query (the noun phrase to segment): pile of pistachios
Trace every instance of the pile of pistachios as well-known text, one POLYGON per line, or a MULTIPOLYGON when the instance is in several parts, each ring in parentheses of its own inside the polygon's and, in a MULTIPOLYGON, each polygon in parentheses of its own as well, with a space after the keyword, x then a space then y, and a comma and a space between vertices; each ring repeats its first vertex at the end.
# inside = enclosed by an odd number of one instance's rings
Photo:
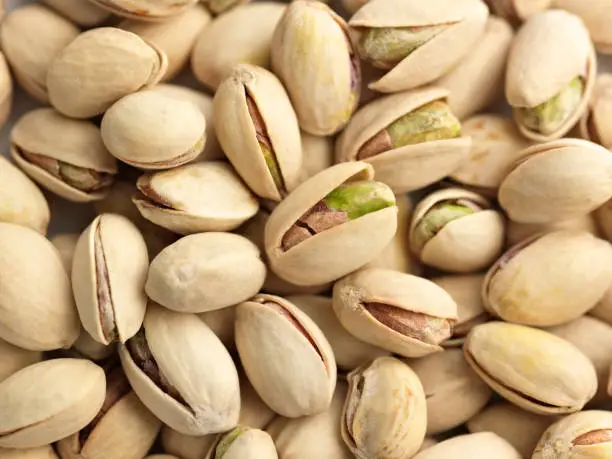
POLYGON ((0 459, 612 459, 612 75, 597 71, 612 49, 612 0, 346 0, 332 6, 320 1, 170 0, 45 0, 0 6, 0 122, 10 141, 0 156, 0 459))

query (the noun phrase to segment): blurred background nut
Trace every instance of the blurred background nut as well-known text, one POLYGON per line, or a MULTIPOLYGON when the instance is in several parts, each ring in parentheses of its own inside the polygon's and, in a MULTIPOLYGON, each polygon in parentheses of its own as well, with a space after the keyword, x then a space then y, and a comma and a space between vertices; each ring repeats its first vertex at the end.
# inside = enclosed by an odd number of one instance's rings
POLYGON ((102 361, 112 356, 115 351, 114 343, 107 345, 100 343, 92 338, 86 330, 82 329, 78 338, 73 345, 72 349, 78 352, 82 356, 91 360, 98 361, 102 361))
POLYGON ((509 248, 535 236, 540 233, 548 233, 563 230, 583 232, 588 232, 595 236, 600 236, 600 232, 593 213, 570 219, 541 224, 518 223, 508 219, 506 229, 506 247, 509 248))
POLYGON ((213 443, 217 436, 214 434, 210 434, 202 436, 198 436, 186 435, 176 431, 165 425, 161 431, 161 443, 164 451, 174 455, 178 458, 183 459, 202 459, 213 443))
POLYGON ((599 53, 608 54, 612 53, 612 37, 608 25, 612 17, 612 3, 608 0, 598 0, 586 2, 579 0, 551 0, 555 8, 563 9, 580 17, 589 31, 592 40, 596 48, 599 53))
POLYGON ((486 459, 492 457, 499 459, 521 459, 522 455, 501 437, 491 432, 484 432, 473 434, 461 435, 448 439, 421 452, 414 457, 414 459, 445 459, 451 457, 455 459, 486 459))
POLYGON ((334 146, 332 137, 320 136, 315 136, 301 131, 301 145, 303 158, 301 172, 301 178, 305 180, 315 175, 319 172, 332 166, 334 162, 334 146))
POLYGON ((197 2, 197 0, 89 0, 94 4, 109 11, 114 14, 124 17, 142 20, 151 20, 151 21, 168 19, 181 13, 189 8, 197 2))
POLYGON ((41 0, 47 5, 76 24, 85 27, 92 27, 101 24, 110 17, 110 12, 97 6, 91 2, 85 2, 81 0, 41 0))
POLYGON ((206 459, 277 459, 278 457, 273 441, 269 434, 261 430, 239 426, 234 429, 226 433, 219 435, 216 442, 206 456, 206 459))
POLYGON ((54 245, 58 252, 67 273, 70 275, 72 270, 72 264, 77 243, 80 236, 79 234, 64 233, 60 233, 50 238, 50 242, 54 245))
POLYGON ((51 445, 46 445, 38 448, 24 449, 10 449, 0 448, 0 459, 59 459, 51 445))
MULTIPOLYGON (((10 72, 9 67, 4 54, 0 51, 0 128, 4 125, 8 119, 13 105, 13 83, 10 72)), ((0 36, 1 38, 1 31, 0 36)))
POLYGON ((240 5, 249 1, 250 0, 200 0, 213 14, 218 15, 226 12, 240 5))
POLYGON ((611 284, 601 299, 593 309, 589 310, 588 314, 594 317, 608 324, 608 325, 612 325, 612 286, 611 284))
MULTIPOLYGON (((0 383, 13 374, 26 367, 42 360, 42 352, 38 351, 32 351, 20 348, 11 344, 4 340, 0 339, 0 383)), ((2 454, 0 454, 0 458, 2 458, 2 454)))
POLYGON ((587 110, 580 121, 580 134, 583 138, 599 144, 609 149, 612 145, 612 131, 609 127, 612 114, 612 74, 602 73, 597 76, 593 93, 587 110))
POLYGON ((545 10, 550 7, 553 0, 484 0, 489 7, 492 13, 505 19, 514 25, 518 25, 531 16, 545 10))

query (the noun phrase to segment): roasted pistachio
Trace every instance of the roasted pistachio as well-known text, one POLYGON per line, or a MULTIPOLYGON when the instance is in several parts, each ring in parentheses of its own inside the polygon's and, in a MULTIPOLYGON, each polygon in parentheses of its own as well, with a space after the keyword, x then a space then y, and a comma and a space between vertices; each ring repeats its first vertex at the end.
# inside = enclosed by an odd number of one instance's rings
POLYGON ((242 426, 239 426, 224 434, 221 434, 205 458, 206 459, 277 459, 278 455, 272 439, 269 434, 261 430, 242 426))
POLYGON ((578 231, 592 233, 595 237, 600 235, 598 227, 593 214, 588 214, 567 220, 556 221, 550 223, 540 224, 518 223, 511 220, 507 221, 506 232, 507 240, 505 245, 509 248, 535 236, 540 233, 544 233, 562 230, 578 231))
POLYGON ((517 450, 501 437, 491 432, 484 432, 473 434, 461 435, 448 439, 421 452, 414 457, 414 459, 445 459, 450 457, 458 459, 487 459, 493 457, 497 459, 521 459, 522 457, 517 450))
MULTIPOLYGON (((503 18, 515 25, 518 25, 531 16, 543 11, 547 9, 552 4, 553 0, 484 0, 494 14, 503 18)), ((558 4, 558 0, 554 1, 558 4)))
POLYGON ((84 2, 81 0, 43 0, 44 3, 72 21, 77 24, 84 27, 90 27, 99 25, 110 17, 110 12, 97 6, 91 2, 84 2))
POLYGON ((145 20, 155 21, 168 19, 181 13, 194 5, 198 0, 89 0, 94 4, 109 11, 114 14, 124 17, 145 20))
MULTIPOLYGON (((26 367, 42 360, 42 352, 38 351, 31 351, 17 347, 2 339, 0 339, 0 383, 13 374, 26 367)), ((2 458, 1 453, 0 458, 2 458)))

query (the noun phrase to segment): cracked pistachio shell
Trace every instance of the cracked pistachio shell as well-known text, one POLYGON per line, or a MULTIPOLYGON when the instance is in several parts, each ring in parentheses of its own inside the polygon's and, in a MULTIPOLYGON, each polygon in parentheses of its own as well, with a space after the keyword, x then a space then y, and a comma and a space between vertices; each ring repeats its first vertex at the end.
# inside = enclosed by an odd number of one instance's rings
POLYGON ((410 228, 410 244, 412 250, 424 264, 446 271, 461 273, 475 272, 489 267, 502 252, 505 239, 505 222, 501 213, 493 209, 488 200, 475 193, 457 188, 450 188, 433 192, 422 200, 415 209, 410 228), (469 205, 476 208, 463 215, 448 215, 449 221, 440 221, 439 209, 458 207, 469 209, 469 205), (435 225, 431 232, 429 225, 435 225))
MULTIPOLYGON (((598 0, 586 2, 579 0, 553 0, 554 7, 565 10, 578 16, 584 23, 596 48, 599 53, 608 54, 612 54, 612 35, 609 28, 609 23, 612 18, 612 10, 611 12, 612 2, 609 0, 598 0)), ((523 1, 528 2, 528 0, 523 1)))
POLYGON ((585 231, 596 236, 600 235, 598 227, 593 214, 588 214, 577 217, 571 219, 542 224, 538 224, 518 223, 511 220, 507 220, 506 233, 507 238, 506 245, 507 248, 511 247, 540 233, 546 233, 560 230, 585 231))
POLYGON ((352 334, 361 340, 406 357, 419 357, 444 350, 439 344, 450 336, 452 324, 457 320, 457 307, 450 295, 429 280, 395 271, 376 268, 371 268, 358 271, 337 282, 334 287, 333 308, 342 325, 352 334))
POLYGON ((488 10, 483 3, 470 0, 429 0, 425 2, 418 0, 373 0, 368 2, 352 16, 349 22, 350 27, 357 35, 357 40, 362 40, 362 33, 371 28, 443 28, 432 37, 410 52, 378 80, 368 85, 371 89, 387 93, 411 89, 432 82, 447 73, 461 61, 473 48, 477 40, 482 37, 488 16, 488 10))
MULTIPOLYGON (((553 2, 553 0, 483 0, 489 7, 492 13, 505 19, 515 25, 519 25, 528 18, 549 8, 553 2)), ((559 3, 559 0, 555 0, 555 3, 559 3)))
POLYGON ((71 435, 87 425, 96 415, 100 409, 105 398, 106 386, 104 371, 97 365, 84 359, 55 359, 34 364, 19 371, 0 383, 0 410, 3 414, 0 418, 0 447, 11 448, 33 448, 43 446, 71 435))
POLYGON ((32 350, 51 350, 70 347, 79 335, 79 321, 71 291, 70 282, 58 253, 51 243, 36 231, 23 227, 7 223, 0 223, 0 338, 22 348, 32 350))
POLYGON ((297 115, 302 130, 314 135, 331 135, 339 131, 345 126, 358 104, 360 84, 360 67, 346 22, 326 5, 315 1, 298 0, 291 3, 276 28, 271 46, 272 68, 287 89, 297 115))
POLYGON ((313 176, 334 164, 334 143, 332 137, 316 136, 303 132, 301 134, 301 146, 303 155, 303 159, 301 171, 301 179, 305 180, 313 176))
POLYGON ((277 296, 261 294, 239 305, 236 313, 235 334, 236 344, 242 364, 251 383, 263 401, 278 414, 288 417, 297 417, 321 413, 329 408, 336 383, 336 364, 332 348, 321 330, 307 315, 289 301, 277 296))
POLYGON ((138 228, 125 217, 115 214, 102 214, 94 219, 80 237, 75 250, 72 271, 72 288, 83 327, 97 341, 103 344, 109 344, 115 341, 124 343, 139 331, 145 314, 147 301, 144 288, 149 262, 146 244, 138 228))
POLYGON ((18 449, 10 449, 0 448, 0 459, 59 459, 51 445, 46 445, 38 448, 18 449))
POLYGON ((430 355, 416 360, 407 361, 422 383, 426 399, 427 409, 427 435, 433 435, 450 430, 466 422, 483 409, 493 394, 491 390, 468 365, 460 349, 451 349, 444 352, 430 355))
POLYGON ((83 27, 92 27, 100 24, 107 20, 110 16, 110 12, 97 6, 90 2, 85 2, 81 0, 43 0, 43 3, 50 7, 76 24, 83 27))
POLYGON ((483 286, 483 297, 486 309, 492 314, 506 321, 535 326, 551 326, 563 324, 579 317, 594 307, 604 295, 609 286, 612 275, 612 246, 606 241, 601 240, 586 232, 562 231, 537 235, 508 250, 488 271, 483 286))
POLYGON ((88 202, 103 199, 108 192, 117 172, 117 163, 103 144, 99 128, 90 121, 67 118, 52 108, 39 108, 26 113, 16 122, 11 131, 11 154, 13 159, 22 170, 43 187, 64 198, 74 202, 88 202), (52 173, 26 156, 30 154, 44 156, 38 160, 43 164, 53 162, 47 167, 58 170, 52 173))
POLYGON ((587 110, 580 121, 580 134, 583 138, 602 145, 608 149, 612 147, 612 131, 609 127, 612 120, 612 74, 604 73, 597 76, 593 93, 587 110))
POLYGON ((144 372, 129 350, 130 342, 120 345, 119 352, 123 368, 133 389, 147 408, 168 426, 184 434, 198 436, 229 430, 237 425, 240 409, 239 381, 237 371, 228 351, 214 334, 196 315, 176 313, 150 302, 144 320, 144 336, 151 355, 144 363, 148 371, 150 359, 155 362, 162 381, 168 386, 163 387, 144 372))
POLYGON ((49 206, 43 194, 37 186, 19 169, 11 163, 4 157, 0 157, 0 175, 2 179, 0 186, 0 221, 28 227, 42 234, 46 234, 50 218, 50 213, 49 206))
POLYGON ((142 21, 162 21, 167 20, 182 13, 190 8, 197 3, 197 0, 89 0, 94 4, 116 15, 123 17, 136 19, 142 21))
POLYGON ((137 35, 114 27, 105 27, 90 30, 82 33, 60 52, 49 68, 47 75, 47 85, 51 104, 60 112, 73 118, 89 118, 103 113, 115 102, 125 96, 146 87, 156 84, 164 75, 167 65, 166 55, 143 40, 137 35))
POLYGON ((2 127, 6 122, 11 112, 13 104, 13 83, 7 61, 4 54, 0 51, 0 127, 2 127))
POLYGON ((246 300, 257 293, 263 284, 266 272, 266 268, 260 257, 258 248, 247 239, 236 234, 217 232, 190 234, 164 249, 151 263, 145 288, 150 298, 162 305, 178 312, 204 312, 231 306, 246 300))
POLYGON ((112 356, 115 351, 114 343, 107 345, 100 343, 92 338, 86 330, 82 328, 79 337, 71 348, 81 355, 91 360, 98 361, 104 360, 112 356))
POLYGON ((125 96, 110 107, 102 119, 101 128, 102 139, 107 148, 115 157, 132 166, 144 169, 169 169, 192 161, 203 151, 206 141, 206 119, 198 107, 191 101, 177 99, 157 91, 142 91, 125 96))
POLYGON ((579 349, 569 342, 550 333, 530 327, 502 322, 490 322, 473 328, 469 334, 463 349, 467 361, 476 372, 492 389, 512 403, 533 413, 549 415, 570 413, 581 410, 588 401, 595 395, 597 388, 597 376, 593 364, 579 349))
MULTIPOLYGON (((540 142, 561 138, 573 128, 585 111, 592 92, 597 71, 596 56, 588 32, 580 18, 561 10, 553 10, 543 12, 531 17, 516 35, 509 57, 506 78, 506 98, 514 110, 515 119, 522 134, 529 138, 540 142), (560 120, 551 132, 540 132, 531 129, 521 121, 520 112, 522 108, 534 108, 560 94, 576 77, 582 77, 584 85, 580 99, 574 109, 560 120)), ((563 100, 552 103, 562 104, 563 100)))
POLYGON ((199 162, 168 170, 145 174, 138 179, 137 186, 141 193, 131 198, 142 215, 148 220, 171 231, 181 234, 190 234, 208 231, 230 231, 236 228, 256 214, 259 208, 259 203, 233 170, 231 166, 223 162, 199 162))
POLYGON ((192 52, 191 63, 193 72, 197 79, 211 90, 215 91, 224 78, 229 74, 236 64, 246 63, 266 68, 270 67, 270 47, 274 31, 287 6, 276 2, 261 1, 237 7, 227 13, 217 17, 206 27, 201 32, 192 52))
POLYGON ((323 296, 309 295, 288 296, 287 299, 310 317, 319 327, 329 342, 334 354, 337 365, 341 369, 350 371, 373 360, 378 357, 389 355, 390 352, 362 341, 349 333, 342 325, 334 313, 332 299, 323 296))
POLYGON ((502 459, 522 459, 522 457, 516 449, 501 437, 491 432, 485 432, 473 434, 459 435, 441 442, 414 456, 414 459, 445 459, 449 458, 458 459, 487 459, 491 458, 502 459))
POLYGON ((391 357, 380 357, 369 364, 356 369, 348 375, 349 388, 342 416, 341 431, 344 441, 352 453, 358 458, 369 458, 400 459, 413 456, 418 450, 424 440, 427 423, 426 400, 422 385, 418 377, 406 363, 391 357))
POLYGON ((591 410, 572 414, 556 422, 545 431, 533 452, 532 459, 555 459, 559 458, 576 459, 584 458, 603 459, 612 456, 612 443, 610 439, 612 432, 612 414, 608 411, 591 410))
POLYGON ((67 273, 70 274, 72 270, 72 264, 77 243, 80 236, 79 234, 65 233, 60 233, 50 238, 50 242, 54 245, 58 252, 67 273))
POLYGON ((278 459, 278 455, 273 440, 267 432, 261 430, 248 427, 239 426, 234 429, 224 434, 220 434, 204 459, 278 459))
MULTIPOLYGON (((372 165, 376 172, 376 179, 388 184, 395 193, 402 193, 425 187, 438 181, 454 172, 468 156, 471 148, 471 138, 463 136, 454 138, 426 141, 390 149, 364 159, 364 161, 372 165)), ((449 92, 440 88, 428 87, 380 98, 362 107, 351 119, 346 128, 338 138, 336 145, 336 158, 338 162, 355 160, 366 143, 380 132, 405 115, 412 112, 425 105, 438 100, 445 101, 449 92)))
POLYGON ((349 162, 333 166, 321 172, 300 185, 275 208, 267 222, 265 230, 265 246, 271 268, 282 278, 298 285, 311 286, 333 281, 359 268, 373 259, 386 247, 395 234, 397 227, 397 207, 393 205, 367 214, 324 231, 286 251, 282 247, 283 237, 301 216, 342 184, 373 179, 374 171, 372 166, 363 162, 349 162), (357 242, 368 239, 368 244, 357 242))
MULTIPOLYGON (((0 383, 13 374, 26 367, 42 360, 42 352, 38 351, 32 351, 20 348, 0 338, 0 383)), ((2 456, 0 453, 0 459, 2 456)))
POLYGON ((302 161, 302 154, 300 134, 297 118, 286 91, 277 77, 263 68, 247 64, 241 64, 236 66, 228 77, 224 79, 214 95, 214 122, 217 135, 224 152, 239 174, 254 193, 263 198, 279 201, 299 184, 302 161))
POLYGON ((533 146, 520 153, 521 159, 516 162, 500 185, 498 196, 499 203, 511 220, 521 223, 548 223, 561 220, 565 220, 588 214, 606 202, 612 195, 612 154, 606 149, 591 142, 575 139, 563 139, 533 146))
POLYGON ((49 103, 49 97, 47 87, 47 73, 56 56, 79 35, 79 29, 69 21, 43 5, 37 4, 30 4, 13 10, 3 21, 0 31, 0 38, 2 42, 2 50, 11 68, 16 81, 33 97, 43 103, 49 103))

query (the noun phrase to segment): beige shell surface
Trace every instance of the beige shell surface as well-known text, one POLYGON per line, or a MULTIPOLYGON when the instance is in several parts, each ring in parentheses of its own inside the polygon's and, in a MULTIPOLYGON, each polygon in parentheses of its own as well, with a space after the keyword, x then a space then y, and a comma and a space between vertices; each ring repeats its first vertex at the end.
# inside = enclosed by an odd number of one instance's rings
POLYGON ((132 18, 144 21, 148 20, 152 21, 165 20, 181 13, 196 4, 198 0, 89 0, 94 4, 115 14, 124 17, 132 18))
POLYGON ((607 148, 612 147, 612 132, 609 128, 610 122, 612 115, 612 74, 606 73, 600 73, 595 80, 595 85, 588 109, 580 120, 579 128, 581 137, 588 140, 598 143, 607 148))
MULTIPOLYGON (((39 351, 32 351, 20 348, 0 338, 0 383, 11 375, 28 366, 36 363, 42 360, 43 354, 39 351)), ((2 456, 0 453, 0 459, 2 456)))
POLYGON ((279 201, 284 198, 284 193, 292 191, 299 183, 302 161, 302 150, 298 121, 288 95, 279 79, 273 74, 263 68, 247 64, 238 64, 223 81, 215 93, 214 102, 214 120, 216 133, 226 155, 237 171, 251 189, 260 197, 279 201), (248 108, 247 101, 248 96, 253 100, 261 117, 279 169, 283 189, 278 189, 258 141, 256 129, 248 108))
MULTIPOLYGON (((162 446, 165 451, 173 455, 179 459, 202 459, 215 440, 217 436, 216 434, 211 434, 200 436, 196 436, 186 435, 176 431, 167 426, 163 426, 160 437, 162 446)), ((170 459, 165 457, 162 459, 170 459)))
POLYGON ((232 349, 235 347, 234 334, 234 326, 236 310, 236 306, 231 306, 220 309, 206 312, 198 314, 198 317, 203 320, 228 349, 232 349))
POLYGON ((466 359, 475 372, 495 391, 512 403, 526 410, 539 414, 565 414, 578 411, 594 396, 597 389, 597 377, 593 363, 571 343, 550 333, 521 325, 499 322, 491 322, 474 327, 468 336, 464 348, 466 359))
POLYGON ((287 7, 283 4, 274 2, 264 1, 239 6, 224 14, 215 18, 200 34, 193 49, 191 60, 192 69, 197 79, 211 90, 215 90, 236 64, 247 63, 266 68, 270 67, 270 48, 274 31, 283 14, 287 7))
POLYGON ((160 197, 159 201, 149 199, 145 194, 136 195, 132 198, 141 215, 151 222, 180 234, 189 234, 207 231, 231 231, 256 214, 259 208, 259 203, 228 163, 216 162, 199 162, 168 170, 145 175, 139 178, 137 184, 140 190, 147 193, 149 189, 156 195, 160 197))
POLYGON ((518 223, 511 220, 507 220, 506 233, 507 238, 506 247, 508 248, 536 235, 543 232, 551 232, 561 230, 586 231, 598 237, 602 236, 598 227, 598 223, 595 218, 593 213, 570 219, 541 224, 536 224, 518 223))
POLYGON ((610 13, 610 8, 611 4, 609 0, 597 0, 586 2, 579 0, 554 0, 554 7, 565 10, 580 17, 588 30, 598 52, 605 54, 612 54, 612 36, 609 29, 610 13))
POLYGON ((0 273, 5 273, 0 276, 0 338, 25 349, 36 350, 50 350, 70 347, 79 335, 79 321, 71 291, 70 282, 58 253, 51 243, 38 233, 28 228, 6 223, 0 223, 0 273))
POLYGON ((0 447, 13 448, 29 448, 40 447, 69 436, 87 425, 99 411, 105 398, 106 388, 105 376, 102 368, 91 362, 80 359, 55 359, 31 365, 16 373, 0 384, 0 411, 5 414, 0 418, 0 447))
POLYGON ((79 337, 75 342, 72 347, 75 351, 89 359, 95 361, 101 361, 106 359, 115 353, 115 348, 114 343, 109 345, 105 345, 98 342, 91 337, 88 332, 83 329, 82 328, 79 337))
POLYGON ((442 459, 464 457, 472 459, 487 459, 494 457, 497 459, 522 459, 522 457, 516 449, 501 437, 491 432, 460 435, 446 440, 425 450, 413 457, 416 459, 442 459))
MULTIPOLYGON (((222 455, 217 454, 216 447, 218 445, 213 445, 204 459, 278 459, 278 455, 273 441, 268 433, 259 429, 248 428, 237 436, 231 443, 222 455)), ((231 431, 225 435, 231 436, 233 431, 231 431)), ((224 437, 220 434, 219 441, 224 437)))
POLYGON ((72 270, 72 263, 76 246, 80 235, 75 233, 59 233, 49 239, 57 250, 67 273, 70 274, 72 270))
POLYGON ((81 0, 43 0, 44 3, 69 19, 76 24, 85 27, 92 27, 100 24, 110 17, 110 12, 107 11, 97 6, 90 2, 84 2, 81 0))
POLYGON ((301 177, 305 180, 315 175, 319 172, 334 165, 334 143, 332 137, 320 136, 315 136, 301 131, 301 143, 303 158, 301 173, 301 177))
POLYGON ((6 122, 11 112, 13 105, 13 83, 8 63, 4 54, 0 51, 0 127, 2 127, 6 122))
POLYGON ((589 314, 601 320, 610 325, 612 325, 612 286, 607 289, 604 295, 595 307, 589 311, 589 314))
POLYGON ((59 459, 54 450, 52 445, 46 445, 38 448, 18 449, 11 449, 0 448, 0 459, 59 459))
POLYGON ((483 34, 488 16, 488 10, 484 3, 467 0, 429 0, 424 3, 418 0, 403 1, 399 9, 397 0, 372 0, 364 5, 349 21, 351 28, 358 30, 363 27, 419 27, 446 24, 447 28, 411 53, 379 79, 368 86, 372 89, 384 93, 395 92, 418 87, 436 80, 448 72, 464 57, 471 51, 476 42, 483 34))

